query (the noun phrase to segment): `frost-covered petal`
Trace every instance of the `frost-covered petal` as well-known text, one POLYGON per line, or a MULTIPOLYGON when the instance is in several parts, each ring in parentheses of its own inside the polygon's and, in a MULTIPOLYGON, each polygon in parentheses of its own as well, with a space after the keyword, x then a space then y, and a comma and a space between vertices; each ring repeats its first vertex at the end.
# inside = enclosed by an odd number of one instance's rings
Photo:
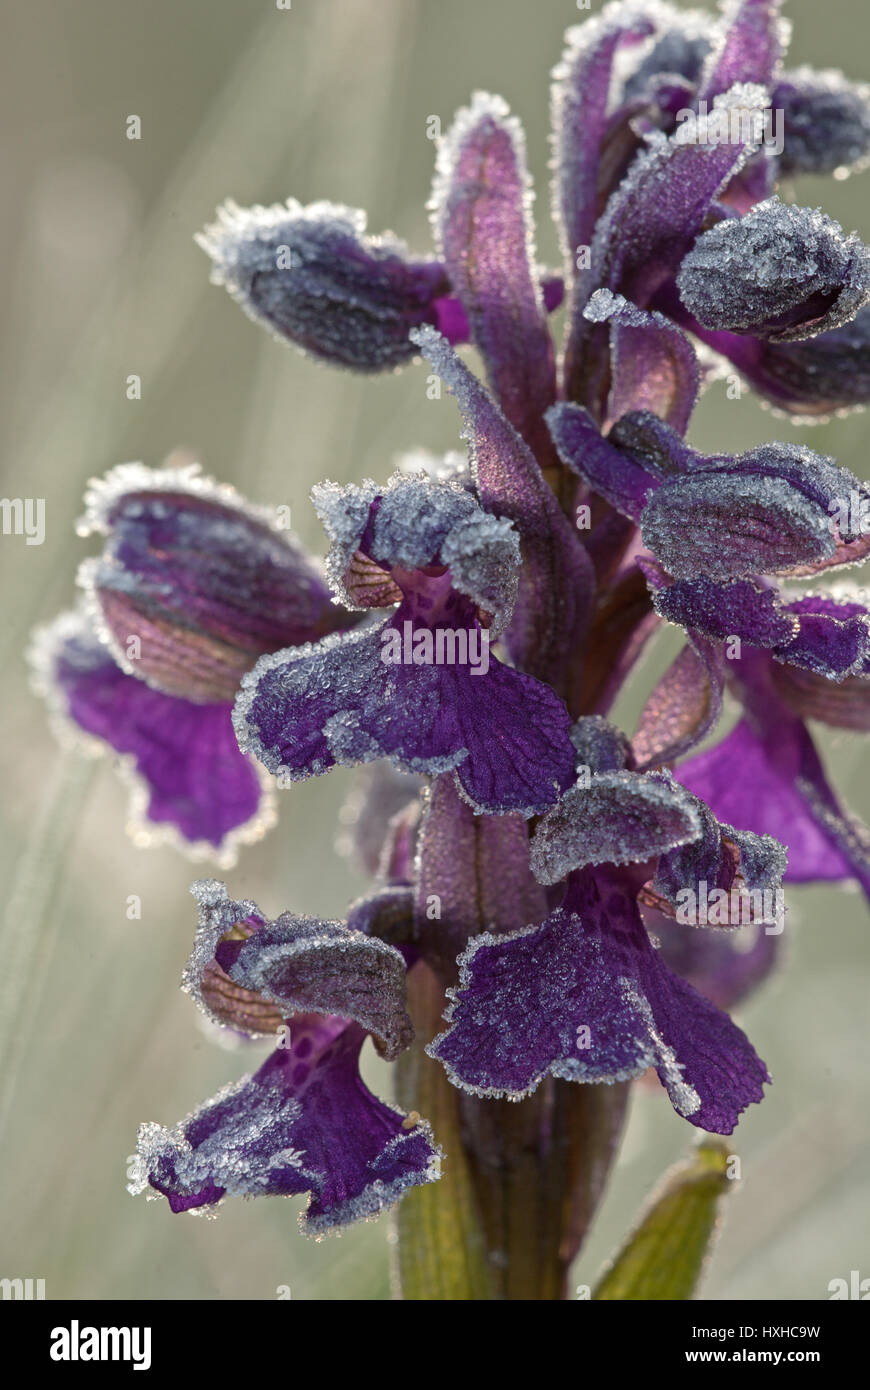
POLYGON ((698 97, 705 101, 727 90, 735 83, 756 83, 769 87, 778 74, 783 55, 790 41, 791 25, 779 16, 783 0, 725 0, 723 17, 699 78, 698 97))
POLYGON ((608 378, 601 364, 609 330, 582 317, 582 307, 596 289, 607 288, 644 308, 675 273, 696 239, 716 195, 760 145, 763 132, 762 112, 767 100, 764 88, 747 84, 716 98, 710 114, 685 121, 669 139, 660 133, 651 134, 648 148, 637 156, 598 221, 590 256, 590 265, 578 287, 577 304, 566 349, 566 396, 587 405, 596 415, 601 411, 608 378))
POLYGON ((779 343, 804 339, 842 326, 853 319, 870 298, 870 253, 855 232, 846 237, 841 226, 818 210, 787 204, 775 197, 757 205, 743 217, 723 220, 701 235, 680 266, 677 284, 684 305, 699 322, 709 329, 751 334, 779 343))
POLYGON ((785 605, 796 616, 802 635, 798 661, 793 660, 791 647, 781 654, 781 662, 770 673, 778 694, 792 710, 803 718, 815 719, 835 727, 864 731, 870 730, 870 660, 866 647, 868 612, 867 603, 847 596, 842 597, 813 594, 785 605))
POLYGON ((523 563, 516 614, 505 641, 518 665, 533 675, 557 686, 564 669, 563 652, 581 643, 590 612, 595 584, 592 562, 544 478, 533 454, 477 379, 440 336, 426 329, 413 332, 413 339, 455 396, 464 420, 464 436, 468 442, 473 478, 484 509, 514 522, 520 535, 523 563))
POLYGON ((744 651, 738 671, 746 715, 721 742, 681 764, 675 772, 681 782, 703 800, 721 822, 762 835, 769 834, 788 847, 787 882, 833 881, 855 877, 870 895, 870 834, 839 804, 827 781, 819 756, 804 724, 777 695, 773 679, 775 667, 766 653, 744 651))
POLYGON ((703 573, 717 579, 737 578, 753 574, 776 573, 832 555, 836 546, 829 513, 813 498, 807 496, 784 477, 767 474, 722 473, 704 472, 666 482, 649 498, 641 518, 643 542, 676 578, 692 578, 703 573))
POLYGON ((427 586, 414 578, 412 572, 442 566, 449 570, 449 585, 469 598, 494 621, 494 631, 499 631, 510 618, 515 601, 520 553, 519 538, 510 520, 485 513, 468 489, 454 481, 434 481, 425 476, 396 474, 382 490, 367 482, 361 486, 318 483, 312 494, 315 506, 333 545, 327 565, 331 581, 341 600, 350 607, 387 606, 402 599, 403 594, 427 586))
POLYGON ((309 353, 333 364, 365 372, 393 368, 408 360, 415 352, 407 336, 412 327, 436 321, 438 300, 447 295, 449 287, 444 267, 436 261, 411 258, 405 245, 390 233, 377 237, 365 235, 366 217, 361 211, 323 201, 304 207, 291 198, 286 204, 243 209, 229 201, 218 210, 218 220, 196 238, 213 262, 212 282, 224 286, 250 317, 309 353))
POLYGON ((275 1050, 257 1072, 224 1089, 170 1130, 154 1123, 141 1125, 128 1188, 134 1195, 150 1188, 166 1196, 174 1213, 215 1205, 225 1196, 288 1196, 310 1193, 310 1201, 301 1221, 304 1233, 317 1236, 388 1208, 409 1188, 440 1177, 440 1153, 425 1122, 404 1115, 376 1098, 363 1083, 357 1066, 365 1033, 356 1025, 332 1017, 306 1015, 292 1021, 290 1046, 275 1050))
POLYGON ((436 177, 430 204, 436 245, 468 320, 471 339, 483 356, 493 390, 507 418, 535 450, 550 444, 539 418, 555 397, 554 355, 536 270, 531 211, 532 189, 526 163, 524 134, 502 99, 478 91, 469 107, 461 110, 439 146, 436 177))
POLYGON ((789 644, 797 635, 799 627, 798 618, 784 609, 776 589, 763 587, 750 579, 718 582, 705 576, 680 580, 671 585, 657 590, 654 597, 655 610, 668 621, 717 639, 737 637, 759 647, 774 648, 789 644))
POLYGON ((599 715, 590 715, 579 718, 571 729, 571 738, 577 753, 578 770, 582 767, 594 773, 620 771, 633 765, 633 757, 630 742, 620 729, 599 715))
POLYGON ((638 774, 627 770, 597 774, 579 781, 538 824, 531 842, 531 868, 540 882, 553 885, 574 869, 605 863, 622 865, 647 861, 669 849, 696 839, 702 828, 693 800, 665 773, 638 774))
POLYGON ((612 381, 608 407, 609 419, 616 420, 633 411, 648 411, 660 417, 681 434, 685 433, 699 391, 699 372, 695 352, 690 342, 680 329, 662 314, 644 311, 606 290, 598 290, 585 307, 584 316, 592 322, 609 322, 612 381))
MULTIPOLYGON (((782 917, 782 882, 787 862, 787 852, 784 845, 770 835, 760 835, 719 822, 710 809, 696 797, 695 806, 702 829, 698 837, 689 843, 670 850, 659 858, 654 881, 643 890, 656 905, 669 904, 671 908, 679 909, 687 893, 691 895, 689 901, 697 904, 703 896, 719 889, 729 894, 736 889, 735 911, 747 913, 747 907, 740 908, 740 894, 768 894, 751 904, 751 920, 777 921, 782 917)), ((740 926, 740 915, 734 922, 731 917, 718 925, 740 926)))
POLYGON ((749 925, 735 930, 697 929, 657 915, 648 923, 660 945, 659 955, 669 969, 692 986, 720 1009, 729 1010, 742 1002, 768 978, 776 966, 782 935, 766 931, 764 924, 749 925))
POLYGON ((864 307, 850 323, 807 340, 785 343, 771 343, 753 337, 706 329, 688 314, 676 296, 667 295, 659 304, 712 350, 733 365, 744 380, 776 408, 799 418, 822 419, 836 412, 846 412, 865 406, 870 400, 870 305, 864 307))
POLYGON ((774 652, 777 660, 814 672, 820 677, 838 681, 855 674, 866 674, 870 668, 870 615, 864 605, 841 603, 821 595, 812 594, 785 604, 785 611, 798 623, 794 640, 774 652))
POLYGON ((660 484, 661 478, 604 436, 588 411, 581 406, 570 402, 560 402, 548 411, 547 421, 560 458, 564 464, 578 474, 591 488, 623 515, 635 521, 639 520, 649 498, 660 484))
POLYGON ((547 1074, 580 1082, 612 1082, 633 1077, 654 1066, 677 1111, 698 1127, 729 1134, 747 1105, 761 1100, 767 1072, 746 1038, 727 1017, 667 968, 650 944, 633 898, 617 880, 587 872, 573 880, 563 905, 540 925, 501 939, 488 933, 472 941, 461 961, 461 981, 447 1015, 450 1027, 426 1049, 446 1066, 452 1081, 476 1094, 520 1097, 535 1089, 547 1074))
POLYGON ((644 12, 655 14, 660 35, 648 50, 643 50, 640 62, 631 65, 628 75, 622 86, 621 97, 623 101, 646 96, 660 85, 657 80, 667 75, 683 77, 688 88, 694 90, 697 86, 705 59, 711 48, 709 11, 696 9, 682 10, 669 5, 656 5, 654 9, 644 4, 644 12))
POLYGON ((251 902, 232 902, 223 883, 204 879, 191 886, 200 911, 195 944, 184 977, 184 986, 217 1022, 230 1022, 220 1004, 217 1012, 210 1004, 210 995, 216 994, 220 974, 249 995, 271 1003, 283 1019, 297 1013, 330 1013, 355 1022, 375 1036, 385 1056, 393 1057, 410 1043, 413 1032, 405 1007, 405 961, 394 947, 341 923, 284 913, 271 922, 251 902))
POLYGON ((65 724, 88 736, 87 749, 92 752, 112 750, 121 756, 121 768, 132 785, 129 829, 138 844, 171 843, 197 858, 212 858, 229 867, 235 860, 238 845, 258 840, 274 821, 273 797, 266 790, 254 764, 239 751, 233 731, 230 704, 203 705, 166 695, 125 674, 95 635, 84 615, 68 613, 35 634, 32 652, 36 686, 65 724))
POLYGON ((403 771, 434 774, 455 770, 464 795, 477 809, 491 813, 518 812, 527 816, 551 806, 573 778, 573 750, 569 736, 570 720, 564 705, 547 686, 496 661, 481 644, 487 663, 438 664, 438 632, 445 640, 445 656, 457 632, 484 640, 478 629, 441 628, 436 632, 413 623, 404 603, 385 625, 263 659, 246 678, 233 715, 240 746, 255 753, 269 771, 292 780, 323 773, 338 762, 347 766, 385 756, 403 771), (430 660, 414 661, 413 650, 420 632, 430 644, 430 660), (398 641, 402 660, 389 659, 390 642, 398 641))
POLYGON ((870 89, 864 84, 853 83, 836 70, 817 71, 805 65, 795 70, 785 71, 773 88, 771 104, 774 110, 782 112, 784 147, 779 159, 780 172, 786 175, 805 174, 829 174, 841 169, 846 170, 864 167, 870 154, 870 89))
POLYGON ((721 712, 724 681, 722 657, 709 643, 694 633, 691 641, 684 646, 655 687, 644 705, 632 743, 633 753, 638 767, 642 770, 670 763, 689 752, 716 724, 721 712))
POLYGON ((599 15, 567 30, 561 63, 554 69, 551 99, 554 176, 552 190, 553 214, 559 230, 565 264, 571 279, 576 276, 578 248, 590 246, 598 213, 599 182, 602 148, 608 126, 609 100, 617 51, 635 44, 653 31, 648 5, 636 3, 607 4, 599 15))
POLYGON ((89 485, 86 514, 78 528, 83 535, 96 531, 108 537, 101 558, 85 562, 80 575, 113 652, 121 667, 167 693, 206 704, 232 701, 241 677, 262 653, 317 639, 347 621, 333 604, 321 572, 279 520, 279 512, 251 506, 232 489, 202 475, 197 464, 172 464, 151 470, 140 464, 122 464, 89 485))

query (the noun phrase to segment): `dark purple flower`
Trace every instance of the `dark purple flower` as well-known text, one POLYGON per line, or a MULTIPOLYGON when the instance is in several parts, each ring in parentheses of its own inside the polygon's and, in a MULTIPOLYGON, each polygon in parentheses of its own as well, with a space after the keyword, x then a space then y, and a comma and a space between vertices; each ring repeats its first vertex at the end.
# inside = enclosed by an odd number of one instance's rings
POLYGON ((406 772, 436 774, 454 770, 465 797, 478 811, 531 815, 551 805, 572 780, 573 758, 567 710, 547 686, 501 663, 489 650, 490 635, 503 630, 513 609, 519 552, 513 526, 484 512, 469 492, 460 486, 398 475, 386 489, 325 486, 315 491, 315 501, 333 545, 328 567, 337 591, 348 605, 379 607, 398 602, 395 612, 382 623, 263 659, 244 680, 234 717, 241 748, 254 752, 270 772, 293 780, 321 774, 338 763, 351 765, 383 756, 406 772))
POLYGON ((278 1024, 282 1042, 255 1073, 227 1087, 170 1130, 155 1124, 141 1125, 128 1188, 134 1194, 149 1188, 166 1196, 174 1213, 213 1207, 225 1196, 310 1196, 301 1226, 315 1237, 388 1208, 408 1188, 440 1177, 440 1154, 426 1122, 390 1107, 371 1094, 359 1075, 359 1054, 369 1030, 389 1057, 406 1047, 412 1034, 404 1005, 405 960, 395 948, 343 925, 284 915, 269 923, 252 902, 232 902, 222 884, 206 880, 192 885, 200 907, 199 928, 183 982, 212 1018, 256 1036, 278 1024))
POLYGON ((200 474, 198 465, 170 463, 155 471, 138 464, 121 465, 90 485, 79 533, 106 536, 103 555, 83 564, 79 578, 89 598, 83 612, 65 615, 38 637, 33 650, 38 689, 69 724, 90 737, 90 749, 112 748, 134 782, 130 830, 140 844, 168 841, 199 858, 214 858, 227 867, 234 862, 238 846, 256 840, 275 822, 274 800, 269 782, 238 748, 231 721, 232 702, 242 677, 262 653, 313 639, 353 620, 333 604, 321 572, 273 515, 200 474))

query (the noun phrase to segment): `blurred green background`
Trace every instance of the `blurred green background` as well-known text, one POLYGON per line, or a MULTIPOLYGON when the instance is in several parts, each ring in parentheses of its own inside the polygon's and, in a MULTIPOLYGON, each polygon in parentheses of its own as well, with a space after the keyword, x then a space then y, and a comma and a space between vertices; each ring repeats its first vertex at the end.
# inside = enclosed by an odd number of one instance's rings
MULTIPOLYGON (((177 983, 193 935, 192 868, 168 849, 136 851, 124 835, 126 794, 107 762, 94 766, 57 750, 40 704, 30 695, 21 653, 30 627, 71 603, 76 565, 90 549, 72 533, 86 479, 123 459, 158 464, 175 445, 190 446, 208 469, 260 501, 291 505, 296 528, 314 548, 321 542, 307 492, 317 478, 384 478, 403 449, 457 447, 453 401, 428 402, 422 368, 378 379, 350 378, 317 366, 271 340, 208 282, 208 263, 191 238, 226 195, 244 203, 327 198, 367 208, 373 232, 390 227, 421 251, 429 246, 426 210, 433 154, 426 118, 438 114, 444 126, 474 88, 500 91, 525 124, 537 188, 540 259, 555 264, 555 238, 546 213, 548 80, 566 26, 585 16, 568 0, 296 0, 284 11, 271 0, 31 0, 2 3, 0 333, 4 496, 46 497, 47 537, 41 547, 2 537, 2 862, 6 916, 0 971, 3 1034, 0 1276, 45 1278, 48 1298, 272 1299, 287 1284, 295 1300, 388 1298, 388 1222, 384 1219, 315 1245, 297 1233, 295 1201, 229 1202, 215 1221, 185 1219, 125 1193, 125 1162, 141 1119, 171 1123, 262 1056, 263 1046, 226 1051, 207 1036, 177 983), (142 921, 126 920, 126 898, 142 897, 142 921), (143 399, 127 401, 124 382, 140 375, 143 399), (142 140, 124 137, 128 115, 141 117, 142 140)), ((746 1180, 732 1199, 702 1295, 721 1299, 825 1299, 829 1279, 869 1270, 868 908, 853 891, 792 891, 784 967, 740 1016, 776 1080, 763 1107, 752 1107, 736 1134, 746 1180)), ((272 914, 287 907, 336 917, 365 884, 335 851, 336 815, 351 778, 340 772, 280 794, 281 826, 227 876, 234 896, 252 896, 272 914)), ((659 1089, 638 1086, 620 1163, 576 1276, 587 1283, 631 1222, 649 1188, 692 1138, 659 1089)), ((805 441, 868 477, 862 416, 796 430, 747 398, 729 402, 719 382, 702 401, 691 435, 700 447, 740 450, 772 437, 805 441)), ((870 13, 852 0, 792 0, 792 63, 846 67, 866 60, 870 13)), ((805 180, 795 194, 870 237, 867 181, 805 180)), ((868 815, 867 756, 848 735, 824 741, 846 799, 868 815)))

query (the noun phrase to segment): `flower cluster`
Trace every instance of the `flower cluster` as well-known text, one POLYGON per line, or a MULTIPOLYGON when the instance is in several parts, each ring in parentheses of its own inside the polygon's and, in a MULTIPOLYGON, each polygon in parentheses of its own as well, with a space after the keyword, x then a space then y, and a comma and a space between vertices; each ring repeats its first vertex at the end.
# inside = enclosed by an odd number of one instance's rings
POLYGON ((719 22, 654 1, 625 0, 571 31, 553 82, 553 208, 565 261, 558 275, 537 265, 523 132, 500 98, 478 93, 440 143, 432 202, 434 254, 416 257, 393 235, 368 236, 364 213, 331 204, 225 209, 200 238, 214 274, 253 319, 318 359, 359 372, 392 370, 422 355, 456 400, 467 453, 377 482, 319 484, 312 497, 330 544, 324 567, 306 555, 277 517, 176 459, 157 470, 125 464, 91 486, 82 532, 104 537, 103 553, 82 566, 83 602, 36 637, 37 679, 63 720, 118 755, 136 782, 136 835, 163 835, 225 865, 275 818, 269 788, 361 764, 359 846, 378 882, 342 923, 264 914, 211 879, 194 884, 200 922, 183 986, 214 1021, 244 1034, 281 1039, 267 1062, 171 1128, 143 1125, 130 1188, 163 1194, 174 1211, 211 1208, 226 1194, 311 1194, 304 1227, 316 1234, 391 1205, 406 1189, 438 1178, 442 1154, 426 1120, 379 1101, 359 1078, 358 1057, 366 1036, 391 1060, 415 1037, 405 992, 409 972, 431 970, 443 993, 446 1028, 419 1040, 454 1084, 473 1097, 523 1099, 543 1084, 615 1083, 655 1070, 676 1111, 696 1127, 727 1135, 770 1078, 748 1039, 725 1012, 771 970, 780 923, 768 914, 687 926, 677 907, 688 896, 767 900, 787 882, 856 879, 870 896, 870 840, 831 790, 806 722, 870 729, 870 609, 854 584, 826 594, 805 583, 870 553, 867 488, 827 456, 778 442, 740 454, 703 455, 685 439, 695 400, 725 364, 782 413, 817 418, 870 400, 870 250, 819 211, 783 203, 775 190, 783 176, 860 166, 870 155, 869 94, 836 74, 782 68, 788 33, 776 0, 738 0, 719 22), (650 639, 666 623, 684 631, 681 652, 649 695, 631 739, 607 717, 650 639), (728 691, 741 710, 728 736, 698 751, 718 723, 728 691), (488 381, 476 378, 456 347, 475 347, 488 381), (564 304, 565 339, 557 354, 549 317, 564 304), (771 140, 769 112, 784 115, 783 140, 771 140))

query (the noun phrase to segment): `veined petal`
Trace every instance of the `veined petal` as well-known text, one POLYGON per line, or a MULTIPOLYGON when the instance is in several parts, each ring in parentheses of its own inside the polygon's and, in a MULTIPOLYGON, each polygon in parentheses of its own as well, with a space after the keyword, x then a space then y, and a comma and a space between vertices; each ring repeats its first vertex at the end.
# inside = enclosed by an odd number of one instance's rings
POLYGON ((490 657, 485 645, 486 662, 438 663, 439 633, 447 656, 447 635, 455 637, 458 629, 415 627, 404 604, 386 624, 263 659, 245 679, 233 716, 240 747, 253 752, 272 773, 291 780, 322 774, 337 763, 351 765, 386 756, 402 771, 433 774, 455 770, 463 794, 475 809, 495 814, 515 812, 528 816, 550 807, 573 778, 573 749, 569 738, 570 719, 564 705, 548 687, 490 657), (401 659, 393 662, 392 651, 397 644, 401 659))
POLYGON ((772 198, 757 205, 742 218, 725 219, 701 235, 681 265, 676 282, 685 307, 707 329, 752 334, 775 343, 805 339, 849 323, 870 299, 870 253, 855 232, 846 237, 841 226, 817 209, 797 207, 772 198))
POLYGON ((184 987, 215 1021, 239 1028, 243 1023, 237 1003, 249 1006, 254 998, 273 1006, 268 1022, 272 1023, 275 1011, 281 1020, 295 1014, 328 1012, 358 1024, 375 1037, 384 1056, 392 1058, 409 1045, 414 1033, 405 1006, 405 962, 398 949, 341 923, 284 913, 272 922, 251 902, 232 902, 223 883, 202 879, 191 886, 199 907, 199 921, 193 949, 183 980, 184 987), (220 992, 222 977, 244 993, 220 992))
POLYGON ((536 452, 550 443, 539 422, 543 412, 555 397, 554 355, 536 270, 531 211, 532 191, 522 129, 501 98, 477 92, 470 107, 462 110, 439 146, 437 172, 431 203, 436 245, 443 258, 450 281, 467 315, 471 338, 486 362, 490 384, 506 416, 536 452))
POLYGON ((359 1074, 358 1063, 365 1032, 355 1024, 319 1015, 306 1015, 293 1021, 290 1047, 275 1050, 257 1072, 224 1089, 170 1130, 154 1123, 141 1125, 128 1190, 135 1195, 150 1188, 166 1196, 174 1213, 215 1206, 225 1195, 244 1196, 311 1194, 300 1224, 306 1234, 318 1236, 390 1207, 409 1187, 438 1180, 441 1154, 426 1123, 384 1104, 367 1089, 359 1074))
POLYGON ((643 708, 632 744, 637 766, 641 770, 668 764, 685 755, 715 727, 721 712, 724 682, 723 661, 718 651, 693 631, 691 637, 656 686, 643 708))
POLYGON ((666 773, 642 774, 626 771, 593 774, 588 780, 581 779, 537 825, 531 844, 531 868, 540 882, 554 885, 573 870, 590 865, 644 863, 669 849, 696 839, 703 829, 694 802, 666 773))
POLYGON ((175 464, 171 458, 166 467, 151 470, 140 464, 123 464, 90 483, 79 534, 101 533, 108 538, 101 558, 85 561, 79 573, 100 628, 121 668, 165 693, 204 704, 231 703, 243 675, 262 653, 314 640, 349 621, 332 602, 320 569, 279 521, 278 512, 248 504, 235 490, 202 475, 198 464, 175 464))
POLYGON ((675 578, 691 578, 705 573, 716 579, 738 578, 755 574, 786 572, 794 567, 833 555, 836 544, 829 513, 782 475, 699 471, 695 475, 666 482, 648 500, 641 519, 643 543, 660 559, 675 578))
POLYGON ((632 411, 647 411, 658 416, 681 434, 685 433, 698 394, 700 381, 696 356, 690 341, 681 330, 662 314, 644 311, 606 290, 598 290, 584 309, 584 316, 592 322, 609 322, 612 382, 607 415, 613 422, 632 411))
POLYGON ((279 337, 332 364, 366 372, 394 368, 414 355, 407 333, 412 327, 437 321, 437 300, 447 295, 449 287, 444 267, 436 261, 411 258, 404 243, 389 233, 379 237, 366 236, 364 212, 324 201, 304 207, 291 198, 285 205, 244 209, 229 201, 218 210, 218 220, 197 237, 198 243, 213 261, 212 282, 223 285, 251 318, 264 325, 279 337))
POLYGON ((541 924, 503 939, 486 934, 472 941, 462 959, 462 976, 446 1017, 451 1026, 426 1049, 446 1066, 452 1081, 475 1094, 519 1098, 534 1090, 546 1074, 580 1082, 612 1082, 633 1077, 654 1066, 678 1113, 700 1128, 730 1134, 743 1108, 761 1099, 768 1074, 743 1033, 722 1013, 666 967, 649 942, 635 902, 617 878, 589 871, 573 879, 564 903, 541 924))
POLYGON ((275 821, 274 797, 250 760, 239 751, 233 731, 230 704, 202 705, 163 694, 122 671, 105 645, 95 636, 85 615, 69 612, 35 634, 32 651, 35 685, 66 728, 71 726, 88 737, 84 744, 91 753, 111 750, 120 755, 120 768, 133 788, 128 829, 138 845, 169 843, 195 859, 212 859, 227 868, 236 862, 238 846, 259 840, 275 821))

